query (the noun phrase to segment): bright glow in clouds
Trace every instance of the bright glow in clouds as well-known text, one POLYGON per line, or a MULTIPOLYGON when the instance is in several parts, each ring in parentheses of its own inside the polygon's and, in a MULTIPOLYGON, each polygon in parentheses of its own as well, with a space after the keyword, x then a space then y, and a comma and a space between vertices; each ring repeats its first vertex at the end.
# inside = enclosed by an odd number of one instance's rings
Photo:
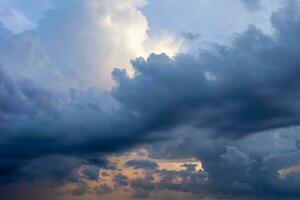
MULTIPOLYGON (((191 178, 204 173, 201 162, 193 158, 187 159, 168 160, 151 158, 146 148, 139 148, 131 151, 118 154, 111 155, 106 158, 112 163, 112 167, 96 169, 95 174, 99 173, 98 177, 93 180, 85 179, 84 170, 89 168, 89 166, 82 166, 80 172, 82 175, 82 183, 85 187, 84 191, 84 195, 93 193, 86 190, 96 189, 96 194, 101 196, 101 198, 110 199, 123 193, 122 196, 126 195, 132 198, 137 191, 141 190, 150 194, 152 189, 154 194, 159 192, 162 190, 168 189, 167 184, 175 185, 173 186, 189 182, 191 178), (157 189, 155 185, 161 185, 157 189)), ((78 187, 76 184, 67 184, 60 188, 63 191, 77 191, 83 188, 78 187)), ((201 181, 205 182, 207 181, 207 177, 201 177, 201 181)))
MULTIPOLYGON (((64 75, 65 83, 60 83, 62 87, 69 88, 70 86, 85 89, 90 87, 109 88, 114 84, 110 75, 114 67, 123 67, 133 74, 133 70, 129 61, 139 56, 147 58, 150 53, 165 53, 172 56, 183 50, 183 40, 172 34, 166 31, 151 31, 146 18, 139 9, 147 3, 145 0, 125 0, 121 1, 117 0, 90 0, 86 1, 76 0, 67 0, 63 2, 54 0, 44 0, 35 5, 35 0, 31 3, 27 4, 32 9, 18 9, 25 7, 22 2, 16 0, 0 2, 0 19, 6 28, 14 32, 20 32, 23 30, 34 29, 46 52, 52 66, 53 65, 64 75), (30 13, 35 10, 35 14, 30 13)), ((27 74, 23 76, 32 79, 37 78, 27 74)), ((40 72, 38 66, 34 65, 35 71, 40 72)), ((39 66, 49 65, 42 62, 39 66)), ((45 82, 41 86, 46 87, 45 82)), ((60 77, 52 79, 62 79, 60 77)), ((52 84, 47 81, 47 85, 52 84)))
POLYGON ((299 68, 300 15, 299 10, 300 0, 291 0, 276 12, 277 4, 270 3, 277 0, 233 0, 223 1, 215 0, 191 1, 171 0, 44 0, 0 0, 0 199, 43 199, 47 200, 90 199, 112 200, 119 199, 173 199, 205 199, 205 195, 220 199, 273 199, 278 197, 296 199, 300 196, 300 153, 299 68), (152 8, 148 14, 141 9, 148 3, 172 12, 168 13, 152 8), (158 14, 160 18, 153 21, 150 17, 158 14))
MULTIPOLYGON (((51 62, 54 65, 62 72, 67 80, 72 79, 73 86, 84 89, 90 87, 109 88, 114 84, 110 75, 114 67, 125 67, 130 73, 134 73, 131 67, 130 60, 140 56, 147 57, 151 53, 165 53, 172 57, 183 49, 183 41, 167 31, 160 31, 152 32, 145 17, 139 9, 142 6, 147 2, 143 0, 125 0, 121 1, 117 0, 91 0, 85 1, 77 0, 73 1, 69 0, 63 2, 53 0, 50 8, 45 14, 38 24, 36 28, 39 38, 44 46, 51 62)), ((6 2, 4 11, 0 12, 0 19, 5 22, 5 17, 9 17, 14 23, 10 21, 6 23, 12 26, 13 31, 16 31, 28 28, 33 28, 34 24, 26 16, 31 14, 25 12, 22 14, 17 10, 12 10, 20 3, 12 1, 13 3, 6 2), (14 13, 15 19, 3 14, 5 12, 10 12, 10 16, 14 13)))

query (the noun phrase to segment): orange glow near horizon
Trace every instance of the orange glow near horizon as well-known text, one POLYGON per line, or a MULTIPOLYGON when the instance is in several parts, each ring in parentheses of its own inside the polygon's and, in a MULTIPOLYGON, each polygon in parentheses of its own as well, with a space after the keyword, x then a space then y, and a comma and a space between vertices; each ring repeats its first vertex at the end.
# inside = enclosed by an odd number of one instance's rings
MULTIPOLYGON (((80 168, 78 172, 82 177, 82 184, 87 187, 89 191, 91 191, 95 188, 105 185, 111 189, 111 192, 101 194, 101 198, 108 199, 113 199, 117 196, 126 196, 130 197, 130 195, 134 194, 135 190, 130 184, 126 185, 120 185, 115 181, 115 177, 119 174, 127 177, 128 183, 135 180, 143 180, 148 182, 146 183, 157 184, 164 181, 164 172, 170 172, 175 174, 168 180, 170 184, 180 184, 184 182, 185 178, 180 176, 176 174, 188 170, 184 165, 187 164, 194 166, 193 173, 197 173, 203 171, 202 164, 200 161, 194 158, 184 159, 167 159, 151 158, 151 157, 147 149, 139 148, 131 151, 119 154, 113 154, 107 157, 106 157, 110 162, 114 164, 115 168, 112 169, 102 168, 99 169, 99 176, 98 180, 89 180, 85 178, 83 173, 83 169, 88 166, 85 165, 80 168), (157 168, 150 169, 146 167, 144 168, 128 166, 127 162, 131 160, 144 161, 149 161, 153 162, 157 164, 157 168), (147 179, 147 177, 151 177, 151 179, 147 179)), ((67 183, 57 190, 61 193, 71 193, 78 188, 78 185, 71 183, 67 183)), ((89 192, 88 195, 94 198, 92 194, 93 192, 89 192)), ((159 193, 161 191, 155 191, 159 193)))

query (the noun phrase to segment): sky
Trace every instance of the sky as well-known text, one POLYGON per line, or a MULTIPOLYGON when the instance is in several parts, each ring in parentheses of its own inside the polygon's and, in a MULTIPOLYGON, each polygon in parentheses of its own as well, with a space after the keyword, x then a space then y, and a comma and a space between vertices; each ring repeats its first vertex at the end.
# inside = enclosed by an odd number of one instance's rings
POLYGON ((300 0, 294 0, 63 0, 0 0, 0 199, 7 200, 217 200, 300 200, 300 107, 299 103, 300 97, 300 0))

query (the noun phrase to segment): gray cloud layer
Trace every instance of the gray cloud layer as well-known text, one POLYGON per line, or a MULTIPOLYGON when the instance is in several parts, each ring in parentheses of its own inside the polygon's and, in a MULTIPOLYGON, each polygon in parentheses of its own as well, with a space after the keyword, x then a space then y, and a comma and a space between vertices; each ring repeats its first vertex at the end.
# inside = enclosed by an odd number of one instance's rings
POLYGON ((259 8, 260 7, 259 2, 260 4, 260 0, 242 0, 242 1, 245 5, 246 7, 252 10, 255 10, 259 8))
POLYGON ((203 51, 196 58, 188 55, 179 55, 175 59, 169 58, 165 55, 152 55, 146 60, 141 58, 132 62, 136 71, 135 78, 129 78, 122 70, 115 70, 113 74, 118 83, 118 87, 114 90, 114 95, 126 108, 146 118, 148 123, 152 123, 152 127, 158 126, 162 128, 187 123, 198 127, 212 129, 217 135, 227 137, 241 137, 256 131, 299 124, 299 112, 298 107, 299 91, 299 47, 297 43, 299 39, 299 14, 293 6, 272 15, 272 20, 276 33, 270 36, 264 34, 253 26, 249 27, 248 31, 235 38, 231 47, 221 46, 216 45, 212 51, 203 51))
MULTIPOLYGON (((189 126, 208 134, 202 138, 187 140, 183 147, 192 146, 188 153, 200 158, 206 166, 214 185, 203 186, 204 189, 218 193, 254 195, 266 194, 281 197, 299 197, 296 187, 300 185, 297 177, 282 185, 275 171, 284 167, 282 163, 293 165, 299 162, 298 141, 296 134, 279 135, 282 137, 291 137, 287 145, 294 144, 294 149, 285 152, 285 146, 277 149, 279 154, 266 153, 270 156, 263 155, 264 151, 255 154, 252 148, 244 150, 250 144, 255 148, 263 148, 265 144, 275 145, 262 138, 267 137, 274 141, 273 136, 262 136, 254 140, 244 140, 252 134, 260 131, 299 125, 300 121, 299 111, 300 87, 299 70, 300 56, 300 26, 299 1, 290 1, 287 7, 272 15, 272 21, 275 31, 273 35, 266 35, 253 26, 235 38, 231 46, 222 46, 216 45, 210 50, 203 50, 197 56, 181 55, 171 58, 163 54, 159 55, 152 54, 147 60, 140 58, 131 62, 136 71, 134 77, 129 77, 124 70, 116 69, 112 72, 117 85, 112 92, 103 91, 93 88, 85 91, 73 90, 62 92, 54 91, 50 88, 40 86, 40 81, 28 76, 14 76, 15 66, 26 66, 26 60, 20 60, 20 48, 28 41, 25 33, 13 35, 2 27, 0 31, 1 51, 10 52, 7 57, 3 52, 0 57, 1 68, 0 73, 0 158, 0 181, 4 182, 18 178, 17 173, 22 165, 30 163, 34 159, 54 154, 80 156, 84 160, 93 161, 90 157, 97 153, 113 152, 131 145, 159 139, 166 130, 171 131, 181 126, 189 126), (207 144, 203 146, 197 144, 206 139, 207 144)), ((48 57, 39 51, 31 54, 33 60, 48 57)), ((95 169, 90 168, 85 171, 88 178, 95 179, 95 169)), ((128 184, 126 177, 119 175, 118 180, 119 184, 128 184)), ((71 161, 71 169, 84 162, 71 161)), ((42 43, 34 42, 39 48, 43 50, 42 43)), ((139 166, 138 162, 131 165, 139 166)), ((39 41, 33 38, 29 41, 39 41)), ((55 73, 53 77, 60 76, 55 73)))

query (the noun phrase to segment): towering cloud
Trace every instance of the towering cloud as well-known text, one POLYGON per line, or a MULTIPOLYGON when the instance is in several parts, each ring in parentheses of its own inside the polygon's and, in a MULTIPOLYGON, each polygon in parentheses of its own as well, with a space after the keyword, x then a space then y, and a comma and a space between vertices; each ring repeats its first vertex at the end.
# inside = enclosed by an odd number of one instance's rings
POLYGON ((63 3, 66 6, 61 6, 61 1, 54 2, 54 9, 48 11, 45 16, 41 21, 37 30, 46 49, 54 64, 59 66, 65 75, 74 79, 79 87, 84 88, 95 86, 102 88, 109 88, 113 85, 110 75, 112 68, 118 66, 130 69, 129 59, 139 56, 146 56, 151 52, 165 52, 168 54, 173 55, 180 50, 181 42, 177 42, 173 36, 157 33, 158 35, 153 37, 148 34, 149 29, 147 21, 138 8, 144 4, 144 0, 109 1, 101 0, 102 1, 94 0, 83 1, 79 0, 73 1, 68 0, 63 3))
MULTIPOLYGON (((205 173, 198 173, 192 165, 184 165, 185 169, 179 172, 159 171, 157 163, 150 160, 133 160, 126 162, 127 166, 136 169, 150 169, 165 178, 158 185, 140 179, 130 182, 130 178, 119 171, 113 179, 120 186, 138 188, 137 195, 149 190, 174 190, 194 193, 198 195, 208 194, 223 197, 227 195, 236 197, 240 196, 270 198, 299 198, 299 178, 290 176, 299 172, 299 139, 296 126, 300 124, 299 108, 300 92, 299 66, 300 40, 300 2, 296 0, 288 2, 286 6, 273 14, 271 20, 274 30, 272 35, 266 34, 253 25, 249 26, 248 30, 236 36, 229 46, 214 44, 208 49, 201 50, 194 55, 178 54, 174 57, 170 56, 179 51, 180 42, 173 42, 173 36, 152 38, 146 19, 138 9, 144 2, 136 0, 118 1, 64 1, 64 6, 59 7, 58 2, 53 1, 53 9, 48 10, 35 30, 14 34, 0 26, 0 130, 0 183, 22 179, 35 180, 35 177, 50 179, 60 182, 78 182, 78 174, 88 180, 97 180, 100 167, 114 169, 114 164, 98 158, 110 153, 138 144, 152 143, 151 156, 156 157, 163 157, 181 158, 185 156, 195 157, 203 162, 205 173), (100 90, 111 84, 111 79, 108 75, 118 64, 126 68, 116 68, 111 72, 116 84, 111 90, 100 90), (132 60, 130 65, 125 66, 129 59, 138 56, 146 56, 151 52, 165 52, 169 54, 152 54, 147 58, 137 58, 132 60), (172 176, 178 176, 182 181, 180 185, 170 181, 172 176), (156 146, 151 142, 164 140, 164 145, 156 146), (51 165, 56 162, 64 162, 64 165, 51 165), (276 146, 275 150, 267 146, 276 146)), ((88 185, 79 181, 81 185, 73 194, 80 195, 88 191, 88 185)), ((111 193, 111 188, 105 184, 98 188, 98 193, 111 193)))
POLYGON ((299 124, 298 95, 298 66, 299 60, 298 56, 299 48, 296 44, 299 39, 299 27, 298 23, 299 11, 292 6, 272 15, 272 20, 275 30, 275 34, 271 36, 263 34, 260 30, 253 26, 234 40, 231 47, 217 45, 210 51, 205 50, 199 53, 197 57, 186 55, 179 55, 173 59, 163 54, 159 55, 152 55, 146 60, 142 58, 132 61, 136 72, 134 77, 130 78, 121 70, 115 70, 113 74, 118 83, 118 87, 114 90, 114 96, 129 110, 146 117, 147 121, 152 123, 151 127, 157 126, 162 128, 182 124, 192 124, 193 126, 210 129, 218 135, 226 137, 242 137, 248 134, 262 130, 299 124))

